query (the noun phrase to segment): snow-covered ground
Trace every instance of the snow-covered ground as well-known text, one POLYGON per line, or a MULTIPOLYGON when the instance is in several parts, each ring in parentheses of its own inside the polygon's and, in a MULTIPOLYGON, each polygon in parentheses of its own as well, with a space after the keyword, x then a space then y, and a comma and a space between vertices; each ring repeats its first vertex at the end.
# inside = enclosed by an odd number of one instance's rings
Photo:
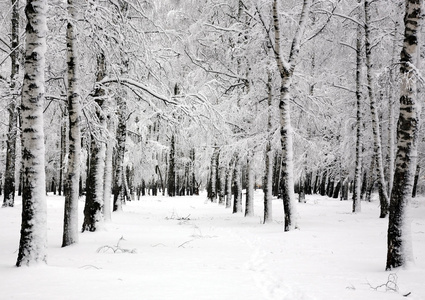
MULTIPOLYGON (((256 191, 255 217, 244 218, 242 214, 232 214, 230 210, 207 201, 205 194, 195 197, 144 197, 139 201, 126 203, 122 212, 112 214, 113 221, 104 225, 104 230, 94 233, 82 233, 78 244, 61 249, 63 206, 64 198, 48 195, 48 265, 15 268, 19 239, 21 204, 19 197, 14 208, 0 208, 0 299, 235 299, 326 299, 425 299, 425 198, 414 199, 412 230, 415 264, 408 268, 385 272, 387 219, 379 219, 378 202, 362 203, 362 213, 351 214, 351 203, 314 195, 307 197, 307 204, 298 204, 299 230, 287 233, 282 232, 282 202, 274 199, 273 212, 275 224, 261 225, 262 207, 262 191, 256 191), (124 251, 114 251, 121 237, 119 248, 124 251)), ((80 201, 80 224, 84 202, 80 201)))

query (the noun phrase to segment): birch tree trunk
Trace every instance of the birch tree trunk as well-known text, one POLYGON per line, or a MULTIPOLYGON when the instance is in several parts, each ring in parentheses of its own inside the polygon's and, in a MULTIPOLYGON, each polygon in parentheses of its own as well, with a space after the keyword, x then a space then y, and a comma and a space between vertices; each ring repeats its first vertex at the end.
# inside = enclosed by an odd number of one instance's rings
POLYGON ((114 143, 115 139, 113 133, 113 124, 109 115, 107 123, 109 138, 108 136, 108 141, 106 145, 105 166, 104 179, 104 193, 103 191, 104 199, 104 221, 110 221, 111 219, 112 204, 111 199, 112 194, 113 160, 113 155, 114 143))
MULTIPOLYGON (((124 171, 124 162, 125 148, 127 127, 126 126, 127 112, 127 108, 126 99, 124 99, 123 95, 120 95, 116 98, 117 102, 117 114, 118 122, 116 136, 117 142, 115 162, 114 161, 115 166, 114 187, 113 191, 114 193, 113 211, 118 211, 122 210, 122 205, 125 201, 125 188, 123 185, 124 171)), ((120 91, 124 94, 122 90, 120 91)))
POLYGON ((221 162, 219 162, 218 173, 218 180, 219 178, 218 185, 218 193, 219 199, 218 203, 221 205, 224 205, 225 203, 225 197, 226 177, 226 169, 225 165, 221 162))
POLYGON ((24 74, 21 109, 22 123, 22 141, 23 181, 22 208, 22 218, 18 256, 16 266, 30 265, 41 262, 47 262, 46 250, 47 246, 47 208, 45 196, 45 153, 43 123, 43 111, 45 91, 44 82, 45 59, 47 26, 46 18, 48 6, 46 0, 27 0, 25 11, 27 17, 26 34, 24 74))
POLYGON ((210 181, 210 186, 211 192, 209 196, 210 197, 210 201, 216 203, 217 201, 217 164, 219 152, 219 148, 214 146, 214 150, 211 159, 210 181))
POLYGON ((176 177, 175 170, 175 139, 174 135, 172 135, 171 140, 170 150, 169 159, 168 178, 167 185, 167 190, 168 196, 173 197, 175 196, 175 175, 176 177))
POLYGON ((4 194, 3 207, 14 207, 15 186, 16 150, 16 146, 18 126, 17 121, 18 117, 17 104, 18 100, 17 79, 19 72, 19 0, 12 0, 11 32, 11 48, 13 52, 10 54, 11 62, 10 87, 11 98, 8 109, 9 117, 8 133, 6 143, 6 154, 4 186, 4 194))
POLYGON ((280 32, 279 15, 277 7, 277 0, 273 0, 273 23, 275 32, 274 46, 275 58, 281 79, 280 86, 280 101, 279 105, 280 115, 280 126, 282 154, 281 179, 281 184, 284 213, 284 230, 288 231, 297 227, 296 223, 296 201, 294 192, 293 165, 292 133, 290 116, 291 87, 294 70, 298 61, 302 35, 306 26, 306 22, 311 4, 311 0, 303 0, 303 6, 299 22, 292 43, 288 60, 285 64, 281 55, 280 44, 281 40, 280 32))
POLYGON ((247 185, 246 192, 245 213, 245 217, 248 216, 253 216, 254 214, 254 180, 253 159, 253 155, 252 150, 249 150, 247 157, 247 185))
POLYGON ((64 226, 62 247, 64 247, 78 242, 78 209, 79 187, 80 166, 81 146, 80 121, 80 110, 78 80, 78 60, 76 50, 76 36, 73 22, 77 19, 75 6, 73 0, 68 0, 68 20, 66 36, 67 43, 68 91, 68 95, 69 135, 69 144, 67 172, 65 180, 65 199, 64 226))
POLYGON ((237 213, 242 212, 242 191, 241 172, 241 158, 237 155, 235 159, 235 164, 233 177, 234 187, 234 196, 233 209, 233 213, 237 213))
MULTIPOLYGON (((394 77, 394 73, 393 68, 389 68, 389 79, 390 81, 388 85, 388 99, 389 103, 388 108, 389 112, 389 119, 388 142, 388 184, 388 198, 391 199, 391 189, 393 185, 394 172, 395 152, 395 138, 396 134, 395 132, 396 128, 395 123, 395 99, 393 89, 394 91, 394 85, 396 85, 396 81, 394 77)), ((396 51, 398 42, 397 35, 397 31, 399 23, 397 21, 395 24, 393 43, 393 50, 392 61, 391 65, 395 65, 396 57, 396 51)))
POLYGON ((234 164, 234 157, 236 156, 233 156, 229 163, 229 167, 227 168, 226 177, 226 208, 230 208, 232 205, 232 179, 234 164))
MULTIPOLYGON (((84 210, 84 219, 82 227, 82 232, 87 231, 93 232, 97 230, 103 220, 103 191, 104 185, 103 180, 104 176, 105 150, 100 141, 92 134, 91 139, 90 149, 89 166, 86 187, 86 198, 84 210)), ((96 114, 101 126, 104 127, 105 119, 102 111, 102 107, 105 100, 105 91, 101 86, 95 89, 94 98, 97 104, 96 114)), ((104 53, 102 51, 98 57, 97 82, 100 82, 106 75, 106 66, 104 53)))
POLYGON ((64 176, 63 176, 65 169, 64 163, 67 152, 67 147, 66 136, 69 131, 67 131, 68 127, 69 118, 68 113, 68 108, 66 107, 63 112, 63 120, 61 123, 61 130, 60 151, 59 172, 58 194, 62 196, 63 188, 63 182, 64 176))
POLYGON ((355 171, 354 179, 353 200, 353 205, 352 212, 357 213, 361 211, 361 167, 362 163, 361 156, 362 147, 361 140, 361 128, 362 124, 361 111, 361 102, 363 101, 362 84, 362 26, 358 25, 357 29, 356 52, 356 111, 356 123, 357 127, 356 132, 356 148, 355 171))
POLYGON ((272 215, 272 201, 273 179, 273 154, 271 144, 272 117, 272 78, 270 72, 268 72, 267 90, 268 98, 267 96, 268 112, 268 122, 267 126, 268 132, 266 147, 265 152, 265 167, 264 186, 263 190, 264 194, 264 218, 263 222, 264 224, 273 222, 272 215))
POLYGON ((415 65, 418 61, 419 35, 422 24, 423 12, 423 0, 406 0, 406 10, 404 20, 405 26, 404 41, 401 53, 400 66, 401 83, 400 88, 400 110, 397 131, 397 150, 395 166, 394 182, 392 190, 389 213, 389 221, 388 232, 386 269, 389 270, 396 267, 403 266, 413 259, 411 252, 410 222, 408 214, 408 206, 411 199, 417 156, 417 145, 421 105, 420 101, 417 97, 416 76, 417 76, 415 65))
POLYGON ((372 129, 374 141, 374 147, 375 157, 377 162, 379 186, 382 197, 380 197, 380 218, 385 218, 388 213, 388 207, 389 203, 388 199, 387 186, 385 179, 382 152, 381 135, 379 125, 379 118, 377 110, 375 96, 373 88, 372 71, 371 50, 370 23, 371 25, 370 16, 370 8, 371 0, 364 0, 365 22, 365 41, 366 59, 367 81, 368 92, 370 103, 370 107, 372 119, 372 129))

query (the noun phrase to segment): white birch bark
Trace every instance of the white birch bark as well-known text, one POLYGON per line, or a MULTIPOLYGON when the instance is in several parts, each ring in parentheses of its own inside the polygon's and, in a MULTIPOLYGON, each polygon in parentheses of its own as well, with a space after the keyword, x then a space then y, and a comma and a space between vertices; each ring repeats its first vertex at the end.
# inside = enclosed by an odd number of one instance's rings
POLYGON ((280 101, 279 105, 280 113, 281 138, 282 156, 281 178, 282 186, 282 194, 285 219, 284 226, 285 231, 292 230, 297 227, 296 216, 296 201, 294 191, 293 166, 293 154, 292 131, 290 117, 291 86, 294 70, 298 61, 301 43, 301 39, 304 32, 309 11, 311 4, 311 0, 303 0, 303 6, 297 29, 293 38, 289 58, 285 64, 283 60, 280 47, 281 39, 278 8, 277 7, 277 0, 273 0, 273 23, 275 32, 275 45, 274 43, 275 58, 281 79, 280 88, 280 101))
POLYGON ((104 190, 103 194, 104 198, 104 221, 111 221, 112 201, 111 197, 112 193, 113 157, 113 153, 114 143, 115 139, 113 133, 113 125, 112 120, 108 117, 107 125, 108 129, 108 135, 109 133, 108 140, 106 146, 105 164, 104 181, 104 190))
POLYGON ((78 242, 78 209, 79 187, 81 148, 80 119, 81 112, 79 100, 78 73, 78 60, 76 50, 76 37, 73 22, 77 19, 76 11, 73 0, 68 0, 68 12, 69 20, 67 26, 66 38, 67 42, 68 92, 67 98, 68 102, 69 130, 69 144, 67 172, 65 180, 65 197, 64 220, 64 227, 62 245, 64 247, 78 242))
POLYGON ((246 192, 245 213, 245 217, 250 216, 254 216, 254 180, 253 159, 253 151, 249 150, 247 157, 247 185, 246 192))
POLYGON ((273 222, 272 215, 272 201, 273 179, 273 153, 271 145, 272 114, 272 78, 270 72, 268 72, 267 91, 268 95, 267 99, 268 107, 268 122, 267 126, 268 132, 266 147, 265 152, 265 166, 264 189, 264 221, 263 219, 264 224, 273 222))
POLYGON ((380 202, 381 209, 380 218, 385 218, 388 212, 388 207, 389 203, 388 199, 387 186, 385 179, 383 162, 381 138, 379 123, 379 118, 375 96, 372 75, 371 45, 370 13, 370 8, 371 0, 364 0, 365 22, 365 42, 366 60, 367 80, 368 94, 370 103, 370 107, 372 119, 372 129, 374 141, 374 151, 377 164, 379 187, 382 197, 380 197, 381 203, 380 202))
POLYGON ((415 65, 418 61, 419 35, 423 19, 423 0, 406 0, 406 9, 404 21, 405 25, 405 29, 403 47, 401 52, 400 67, 401 82, 400 89, 400 110, 397 131, 397 152, 395 166, 394 182, 392 190, 389 213, 389 219, 387 245, 387 254, 386 269, 389 270, 397 267, 404 266, 414 258, 411 255, 411 238, 410 228, 411 226, 408 213, 409 202, 411 198, 417 158, 417 145, 419 125, 421 109, 421 102, 417 96, 417 69, 415 65))
POLYGON ((21 125, 22 137, 23 186, 22 203, 22 220, 17 266, 29 265, 47 261, 47 208, 45 196, 45 153, 43 123, 43 111, 45 91, 44 78, 47 27, 46 17, 48 8, 46 0, 27 0, 25 11, 27 18, 25 51, 24 78, 22 90, 22 98, 21 111, 22 121, 21 125))
POLYGON ((362 26, 358 25, 357 29, 356 52, 356 111, 356 123, 357 127, 356 132, 356 148, 355 169, 354 182, 353 201, 353 205, 352 212, 357 213, 361 211, 361 167, 362 163, 361 156, 361 150, 362 146, 361 141, 361 127, 362 123, 361 112, 361 102, 363 101, 362 84, 362 26))

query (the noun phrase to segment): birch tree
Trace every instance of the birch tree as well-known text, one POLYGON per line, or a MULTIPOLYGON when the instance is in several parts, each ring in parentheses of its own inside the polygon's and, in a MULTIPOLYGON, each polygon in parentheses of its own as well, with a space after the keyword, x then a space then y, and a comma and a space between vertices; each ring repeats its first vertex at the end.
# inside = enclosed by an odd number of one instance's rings
POLYGON ((22 132, 23 187, 22 202, 22 218, 19 248, 16 266, 31 265, 36 263, 47 262, 47 207, 45 197, 45 156, 43 122, 43 108, 45 95, 44 78, 46 43, 47 27, 46 23, 47 7, 47 0, 26 0, 25 13, 27 17, 24 72, 21 109, 22 122, 21 126, 22 132))
POLYGON ((379 125, 379 119, 374 91, 374 85, 372 75, 372 62, 371 53, 372 49, 371 38, 371 30, 370 26, 371 22, 370 17, 370 10, 371 0, 364 0, 365 24, 365 45, 366 59, 367 81, 367 86, 370 105, 370 109, 372 118, 372 128, 374 143, 374 151, 377 164, 379 184, 380 194, 382 195, 380 205, 380 218, 385 218, 388 212, 388 198, 387 187, 384 174, 384 168, 382 154, 382 150, 381 135, 379 125))
POLYGON ((284 212, 284 230, 288 231, 296 228, 296 201, 294 192, 293 169, 293 160, 292 135, 290 115, 291 87, 294 71, 298 61, 302 36, 305 29, 308 15, 311 4, 311 0, 303 0, 302 10, 297 28, 292 43, 288 59, 285 62, 281 50, 281 34, 279 20, 279 16, 277 0, 274 0, 272 11, 273 15, 274 37, 274 50, 276 63, 280 74, 280 104, 279 102, 280 116, 282 157, 281 176, 281 184, 284 212))
POLYGON ((10 55, 11 62, 10 85, 10 93, 11 95, 8 109, 9 119, 8 132, 6 144, 6 159, 5 168, 4 191, 3 207, 14 207, 15 185, 16 148, 16 144, 18 128, 18 121, 17 123, 18 115, 17 107, 18 99, 18 77, 20 68, 19 63, 19 0, 12 0, 11 27, 11 33, 10 38, 12 51, 10 55))
POLYGON ((78 68, 78 62, 75 27, 74 23, 77 18, 77 14, 74 0, 68 0, 68 21, 66 34, 67 50, 67 61, 68 75, 67 79, 68 85, 67 97, 68 105, 69 127, 69 140, 68 161, 67 172, 65 180, 65 191, 64 225, 62 247, 68 246, 74 243, 78 242, 78 210, 79 188, 80 167, 81 145, 80 120, 80 105, 79 80, 77 66, 78 68))
POLYGON ((423 0, 406 0, 406 4, 404 22, 405 27, 403 44, 400 61, 400 74, 401 78, 400 93, 400 109, 399 118, 397 126, 397 152, 396 156, 394 180, 391 196, 389 212, 389 216, 386 269, 390 270, 397 267, 406 265, 409 261, 413 260, 411 252, 410 222, 408 214, 408 208, 411 197, 416 165, 419 122, 421 109, 421 105, 420 101, 417 97, 417 80, 418 72, 416 68, 419 58, 419 35, 423 20, 423 0))

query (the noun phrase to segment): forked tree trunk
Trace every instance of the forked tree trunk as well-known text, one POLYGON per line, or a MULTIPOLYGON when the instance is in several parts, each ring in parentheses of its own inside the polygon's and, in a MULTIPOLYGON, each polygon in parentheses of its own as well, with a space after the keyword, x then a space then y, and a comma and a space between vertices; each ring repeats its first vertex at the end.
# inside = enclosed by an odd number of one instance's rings
POLYGON ((397 151, 395 167, 394 183, 392 191, 389 213, 389 218, 387 252, 386 270, 389 270, 396 267, 403 266, 413 259, 411 251, 410 222, 407 210, 412 193, 412 187, 414 179, 417 155, 417 141, 419 126, 419 121, 421 110, 421 101, 417 99, 416 72, 415 64, 418 63, 419 57, 418 53, 419 43, 418 37, 422 24, 422 14, 423 0, 407 0, 406 3, 404 43, 401 53, 400 66, 401 83, 400 88, 400 109, 397 134, 397 151))
POLYGON ((27 18, 25 51, 24 78, 22 92, 21 114, 22 118, 22 151, 23 173, 22 218, 18 256, 16 266, 31 265, 47 261, 47 208, 45 196, 45 153, 43 123, 43 116, 45 88, 44 83, 45 59, 47 28, 46 20, 47 10, 47 0, 27 0, 25 11, 27 18))
POLYGON ((11 29, 11 48, 13 52, 10 55, 11 61, 10 92, 11 96, 9 106, 8 105, 9 120, 8 131, 6 143, 6 154, 4 186, 4 194, 3 207, 14 207, 15 185, 16 151, 16 147, 18 127, 18 113, 17 108, 18 98, 17 83, 19 72, 19 0, 12 0, 11 29))
POLYGON ((365 22, 365 43, 366 59, 367 81, 368 92, 370 103, 370 107, 372 118, 372 129, 374 140, 374 148, 375 158, 377 163, 379 186, 382 196, 380 204, 380 218, 385 218, 388 212, 388 207, 389 203, 388 199, 387 186, 385 179, 382 152, 381 135, 379 125, 379 117, 373 88, 372 71, 371 45, 370 12, 370 8, 371 0, 364 0, 365 22))
POLYGON ((76 35, 73 22, 77 19, 76 12, 74 5, 73 0, 68 0, 68 20, 66 36, 67 44, 67 58, 68 76, 67 80, 68 86, 67 98, 68 104, 69 126, 69 144, 67 172, 65 180, 65 197, 64 220, 64 226, 62 244, 62 248, 78 242, 78 210, 79 188, 81 145, 80 122, 80 109, 78 81, 79 80, 77 67, 78 61, 76 50, 76 35))
POLYGON ((282 154, 281 186, 284 211, 284 230, 288 231, 297 227, 296 216, 296 202, 294 193, 293 170, 292 130, 291 128, 290 113, 291 91, 291 87, 294 70, 298 62, 302 36, 305 28, 311 4, 311 0, 304 0, 301 14, 292 43, 289 56, 288 61, 284 64, 281 54, 280 46, 281 40, 280 32, 279 15, 277 7, 277 0, 273 0, 273 23, 275 31, 275 42, 274 46, 275 58, 279 71, 281 79, 280 88, 280 100, 279 104, 280 114, 280 126, 282 154))

